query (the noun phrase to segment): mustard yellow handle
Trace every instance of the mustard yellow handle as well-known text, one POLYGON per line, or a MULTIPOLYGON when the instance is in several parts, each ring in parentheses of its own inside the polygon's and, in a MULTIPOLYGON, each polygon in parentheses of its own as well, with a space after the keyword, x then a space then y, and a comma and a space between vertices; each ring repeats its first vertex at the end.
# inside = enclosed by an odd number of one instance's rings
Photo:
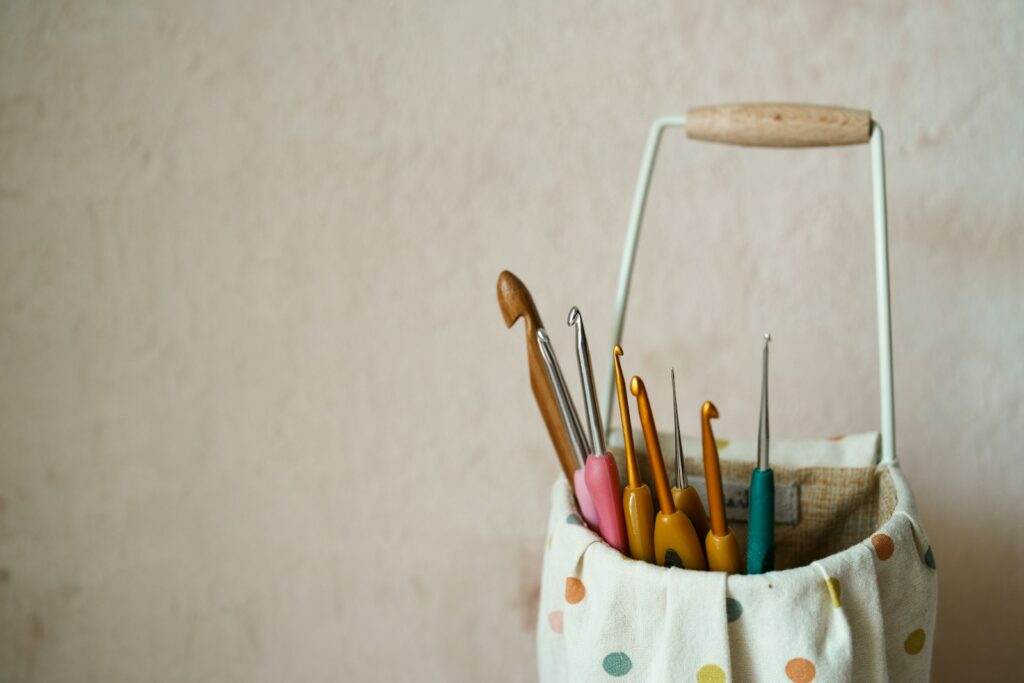
POLYGON ((710 529, 710 525, 707 514, 698 493, 694 487, 688 486, 683 489, 672 487, 672 495, 676 508, 684 512, 691 522, 699 539, 705 538, 710 529))
POLYGON ((655 556, 653 543, 654 513, 651 492, 647 485, 642 484, 637 487, 626 486, 623 492, 623 507, 630 554, 633 559, 644 561, 653 564, 655 556))
POLYGON ((659 513, 655 521, 654 538, 655 563, 668 567, 675 566, 687 569, 706 570, 707 566, 702 548, 692 524, 683 511, 677 510, 671 514, 659 513))
POLYGON ((711 571, 721 571, 730 574, 738 574, 741 568, 740 555, 737 539, 730 529, 724 536, 716 536, 712 530, 708 532, 705 543, 706 547, 708 562, 711 571))

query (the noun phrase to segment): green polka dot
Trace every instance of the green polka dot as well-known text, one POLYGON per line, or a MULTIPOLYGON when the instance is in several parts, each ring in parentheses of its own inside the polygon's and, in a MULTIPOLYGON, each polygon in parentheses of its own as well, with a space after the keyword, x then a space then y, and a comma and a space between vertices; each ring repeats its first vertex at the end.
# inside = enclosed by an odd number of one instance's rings
POLYGON ((582 521, 577 515, 573 514, 569 514, 566 519, 566 523, 572 525, 577 525, 582 526, 582 521))
POLYGON ((931 547, 929 546, 924 556, 924 561, 926 565, 930 568, 934 570, 936 569, 936 565, 934 555, 931 547))
POLYGON ((603 668, 609 674, 617 677, 625 675, 631 671, 632 667, 632 663, 629 657, 624 652, 614 652, 607 655, 603 661, 603 668))
POLYGON ((726 683, 726 672, 719 666, 712 664, 708 664, 700 668, 696 675, 696 679, 697 683, 726 683))
POLYGON ((739 619, 743 612, 742 604, 739 601, 732 598, 726 598, 726 613, 728 622, 731 623, 739 619))
POLYGON ((923 629, 916 629, 908 635, 904 643, 904 650, 911 655, 916 655, 920 653, 925 645, 926 635, 923 629))

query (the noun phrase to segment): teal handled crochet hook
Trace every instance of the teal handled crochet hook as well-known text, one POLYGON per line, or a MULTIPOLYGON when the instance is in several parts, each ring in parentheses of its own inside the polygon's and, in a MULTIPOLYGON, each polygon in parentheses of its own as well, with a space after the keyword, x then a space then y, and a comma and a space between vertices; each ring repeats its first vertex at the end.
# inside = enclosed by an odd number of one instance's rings
POLYGON ((753 469, 750 486, 748 538, 747 549, 747 574, 760 574, 774 570, 774 500, 775 496, 773 472, 769 464, 768 366, 770 334, 764 334, 761 404, 757 448, 757 466, 753 469))

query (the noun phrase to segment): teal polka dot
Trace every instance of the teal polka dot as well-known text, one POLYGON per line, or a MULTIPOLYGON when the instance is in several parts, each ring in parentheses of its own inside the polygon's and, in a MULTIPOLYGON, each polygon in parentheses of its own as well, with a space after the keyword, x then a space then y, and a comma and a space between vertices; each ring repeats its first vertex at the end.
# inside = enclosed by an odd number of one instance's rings
POLYGON ((731 623, 739 619, 743 612, 742 604, 739 601, 732 598, 726 598, 726 613, 728 622, 731 623))
POLYGON ((625 653, 619 652, 614 652, 607 655, 603 661, 603 668, 609 674, 616 677, 623 676, 630 672, 632 667, 632 663, 629 657, 625 653))
POLYGON ((924 559, 925 564, 930 568, 934 570, 936 569, 936 565, 934 555, 931 547, 929 546, 925 554, 924 559))
POLYGON ((573 514, 569 514, 566 519, 566 524, 577 525, 582 526, 582 521, 577 515, 573 514))

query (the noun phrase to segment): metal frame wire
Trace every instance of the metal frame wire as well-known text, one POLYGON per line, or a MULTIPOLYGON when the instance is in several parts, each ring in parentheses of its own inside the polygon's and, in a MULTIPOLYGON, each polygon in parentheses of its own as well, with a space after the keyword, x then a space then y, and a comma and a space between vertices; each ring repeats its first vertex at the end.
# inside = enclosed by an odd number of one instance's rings
MULTIPOLYGON (((883 132, 877 122, 872 121, 870 140, 873 182, 876 289, 879 355, 881 431, 882 439, 881 463, 896 463, 892 348, 891 327, 887 211, 883 132)), ((634 196, 620 269, 616 298, 616 308, 612 331, 613 344, 620 344, 640 232, 658 151, 664 131, 670 128, 686 128, 686 116, 667 116, 657 119, 652 125, 648 135, 634 196)), ((604 424, 607 435, 611 430, 610 414, 614 399, 614 380, 613 363, 609 362, 604 394, 604 424)))

